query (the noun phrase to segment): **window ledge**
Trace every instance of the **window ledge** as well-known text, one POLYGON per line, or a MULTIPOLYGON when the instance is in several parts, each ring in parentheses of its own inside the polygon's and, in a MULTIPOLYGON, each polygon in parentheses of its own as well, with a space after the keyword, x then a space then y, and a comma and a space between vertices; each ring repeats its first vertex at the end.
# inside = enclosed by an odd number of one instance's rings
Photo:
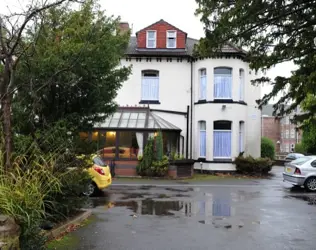
POLYGON ((200 162, 207 163, 216 163, 214 164, 219 163, 217 164, 222 163, 233 163, 232 159, 216 159, 209 161, 211 160, 207 160, 204 158, 197 158, 199 159, 195 160, 195 162, 200 163, 200 162))
POLYGON ((200 100, 199 101, 194 103, 195 105, 198 104, 214 103, 227 103, 238 104, 247 106, 247 103, 243 101, 234 101, 231 99, 216 99, 212 101, 200 100))
POLYGON ((161 104, 160 101, 156 100, 142 100, 138 103, 141 104, 161 104))

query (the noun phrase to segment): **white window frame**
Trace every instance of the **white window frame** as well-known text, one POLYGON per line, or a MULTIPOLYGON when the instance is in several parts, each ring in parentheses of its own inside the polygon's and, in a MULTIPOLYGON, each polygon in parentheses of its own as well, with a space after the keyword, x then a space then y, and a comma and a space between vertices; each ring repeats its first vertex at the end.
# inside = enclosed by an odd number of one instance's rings
POLYGON ((141 95, 141 100, 144 101, 159 101, 159 87, 160 83, 159 78, 159 74, 160 74, 158 70, 144 70, 140 73, 142 74, 142 78, 141 95), (145 98, 144 89, 144 82, 146 79, 150 80, 150 79, 154 80, 158 80, 157 81, 158 86, 154 87, 156 95, 155 96, 153 95, 148 98, 145 98), (156 73, 157 74, 156 78, 155 76, 145 76, 146 73, 150 73, 148 72, 156 73))
POLYGON ((199 128, 199 158, 206 158, 207 144, 206 146, 207 140, 206 125, 206 121, 202 120, 198 122, 199 128), (201 133, 204 133, 205 135, 206 140, 205 141, 205 155, 202 155, 201 152, 202 151, 201 148, 202 147, 201 140, 201 133), (202 127, 201 126, 203 122, 205 125, 205 130, 200 128, 202 127))
POLYGON ((147 30, 146 33, 146 48, 156 48, 157 44, 157 31, 155 30, 147 30), (148 42, 149 40, 154 41, 154 45, 153 47, 149 47, 149 43, 148 42), (150 32, 154 32, 154 38, 149 38, 149 37, 148 33, 150 32))
POLYGON ((177 48, 177 31, 175 30, 167 30, 166 33, 166 48, 177 48), (175 42, 174 46, 169 46, 169 42, 168 44, 169 38, 174 38, 175 42))
POLYGON ((206 68, 201 68, 199 71, 199 100, 206 100, 207 98, 207 72, 206 68), (205 82, 205 88, 203 88, 202 84, 204 80, 205 82), (203 91, 204 89, 204 93, 203 91))

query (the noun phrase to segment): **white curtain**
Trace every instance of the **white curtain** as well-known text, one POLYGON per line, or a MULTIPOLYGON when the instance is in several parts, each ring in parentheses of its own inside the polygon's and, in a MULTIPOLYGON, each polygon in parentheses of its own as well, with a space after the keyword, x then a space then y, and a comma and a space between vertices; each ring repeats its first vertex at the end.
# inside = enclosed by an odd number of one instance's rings
POLYGON ((214 140, 213 147, 214 158, 231 158, 231 131, 216 131, 215 129, 214 134, 214 140))
POLYGON ((221 99, 227 98, 231 98, 232 96, 232 77, 229 75, 221 74, 223 75, 217 74, 215 74, 214 79, 214 98, 223 98, 221 99))
POLYGON ((159 77, 143 77, 142 80, 142 100, 159 100, 159 77))
POLYGON ((137 157, 143 156, 143 140, 144 136, 143 138, 143 133, 136 133, 136 137, 139 149, 137 157))
POLYGON ((206 96, 207 82, 206 75, 201 75, 200 78, 200 98, 198 99, 202 100, 206 100, 206 96))

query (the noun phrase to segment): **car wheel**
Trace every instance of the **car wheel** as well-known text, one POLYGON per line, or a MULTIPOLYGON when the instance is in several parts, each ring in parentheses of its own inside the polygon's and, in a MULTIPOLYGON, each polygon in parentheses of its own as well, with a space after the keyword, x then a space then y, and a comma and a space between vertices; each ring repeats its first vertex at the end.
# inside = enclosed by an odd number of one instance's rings
POLYGON ((316 177, 311 177, 307 179, 304 184, 305 188, 309 191, 316 191, 316 177))
POLYGON ((95 183, 92 182, 90 183, 86 186, 84 193, 83 191, 83 195, 87 196, 89 197, 97 194, 98 193, 98 189, 95 183))

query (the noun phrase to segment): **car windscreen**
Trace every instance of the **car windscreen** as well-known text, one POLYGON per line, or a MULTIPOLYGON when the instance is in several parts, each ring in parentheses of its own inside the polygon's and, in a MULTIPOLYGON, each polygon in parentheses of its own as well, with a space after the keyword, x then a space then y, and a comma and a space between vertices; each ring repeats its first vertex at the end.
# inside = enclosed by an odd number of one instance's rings
POLYGON ((99 157, 95 157, 93 160, 94 164, 98 165, 99 166, 106 166, 106 165, 103 160, 99 157))
POLYGON ((302 157, 295 160, 291 162, 292 164, 297 165, 302 165, 313 158, 309 157, 305 156, 306 157, 302 157))

